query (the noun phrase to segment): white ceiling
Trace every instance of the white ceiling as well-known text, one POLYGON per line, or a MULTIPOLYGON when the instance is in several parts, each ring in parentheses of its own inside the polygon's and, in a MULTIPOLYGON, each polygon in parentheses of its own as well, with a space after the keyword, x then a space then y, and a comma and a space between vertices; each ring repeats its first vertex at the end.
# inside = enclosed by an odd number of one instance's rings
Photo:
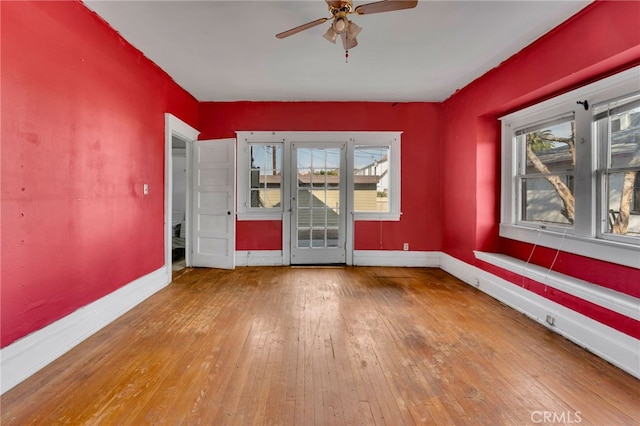
MULTIPOLYGON (((350 51, 347 64, 341 44, 332 44, 323 38, 329 22, 281 40, 275 38, 275 34, 328 15, 327 4, 321 0, 275 1, 184 1, 103 1, 85 0, 85 4, 97 13, 127 40, 163 69, 179 84, 200 101, 272 100, 317 101, 441 101, 514 54, 585 7, 592 0, 524 1, 465 1, 453 0, 441 1, 421 0, 414 9, 370 15, 351 15, 351 19, 363 28, 358 37, 359 45, 350 51)), ((371 1, 353 1, 355 6, 371 1)))

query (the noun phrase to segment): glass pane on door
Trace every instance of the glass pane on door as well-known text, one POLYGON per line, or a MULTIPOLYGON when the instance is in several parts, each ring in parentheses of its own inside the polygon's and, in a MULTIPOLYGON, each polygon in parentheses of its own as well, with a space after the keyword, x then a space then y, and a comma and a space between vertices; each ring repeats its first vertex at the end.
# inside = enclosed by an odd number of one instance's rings
POLYGON ((292 221, 294 225, 292 252, 292 259, 297 256, 308 259, 314 263, 323 263, 323 259, 336 257, 326 249, 333 249, 339 252, 335 262, 343 261, 344 255, 344 246, 342 242, 342 235, 343 229, 341 215, 341 199, 342 195, 341 166, 343 151, 340 147, 314 147, 312 148, 296 148, 294 157, 296 173, 294 187, 292 191, 294 207, 292 221), (299 251, 304 249, 308 250, 310 257, 299 251))

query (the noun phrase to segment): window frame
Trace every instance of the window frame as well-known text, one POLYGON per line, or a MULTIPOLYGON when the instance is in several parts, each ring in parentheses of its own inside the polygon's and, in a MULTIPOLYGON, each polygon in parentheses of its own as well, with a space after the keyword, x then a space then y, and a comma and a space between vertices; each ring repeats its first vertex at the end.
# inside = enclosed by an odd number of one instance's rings
POLYGON ((392 210, 390 201, 391 201, 392 187, 387 188, 386 202, 387 206, 387 210, 377 210, 377 200, 379 196, 379 183, 386 175, 390 181, 392 157, 391 152, 392 148, 390 144, 373 145, 369 144, 365 145, 360 145, 356 144, 353 146, 354 164, 352 173, 354 181, 353 194, 354 206, 353 213, 387 213, 392 210), (369 210, 358 210, 355 204, 356 200, 356 181, 359 176, 380 176, 380 180, 376 182, 376 208, 369 210), (355 170, 361 170, 364 168, 356 169, 355 163, 358 151, 375 151, 378 150, 387 152, 381 159, 386 158, 386 160, 382 162, 375 160, 366 164, 365 168, 369 169, 373 166, 375 171, 379 164, 386 163, 387 171, 383 172, 379 175, 375 173, 358 174, 355 170))
MULTIPOLYGON (((597 227, 597 237, 603 239, 622 242, 633 241, 628 239, 633 238, 637 241, 639 237, 631 237, 624 235, 615 234, 607 231, 609 227, 609 211, 610 207, 607 198, 609 194, 607 190, 609 176, 618 173, 623 173, 627 170, 637 168, 626 166, 613 166, 609 164, 610 157, 612 149, 611 144, 609 143, 598 146, 599 154, 596 174, 598 196, 601 201, 599 208, 600 212, 600 226, 597 227)), ((611 132, 609 127, 600 127, 599 120, 593 120, 593 134, 598 138, 606 138, 608 141, 611 132)), ((619 99, 611 99, 598 105, 594 105, 595 108, 617 101, 619 99)), ((633 198, 634 193, 632 189, 632 197, 630 209, 632 215, 635 200, 633 198)), ((640 93, 640 86, 633 96, 637 97, 640 93)), ((634 190, 637 183, 639 174, 634 181, 634 190)), ((623 99, 629 96, 622 96, 623 99)))
POLYGON ((353 182, 354 176, 355 148, 368 147, 374 148, 389 147, 389 156, 388 160, 389 166, 389 182, 388 211, 384 212, 364 211, 356 211, 353 202, 355 195, 351 198, 349 205, 350 211, 353 212, 354 219, 360 221, 370 221, 374 220, 385 221, 399 221, 401 214, 401 168, 400 153, 401 149, 400 132, 379 132, 374 137, 366 138, 364 137, 352 138, 352 143, 348 145, 347 158, 348 179, 352 181, 348 186, 347 190, 354 194, 355 186, 353 182))
MULTIPOLYGON (((273 170, 280 171, 280 174, 275 176, 280 176, 279 196, 280 204, 282 204, 283 195, 282 180, 283 143, 278 143, 270 144, 261 142, 259 143, 252 143, 248 144, 249 160, 250 164, 249 171, 249 195, 247 199, 246 207, 247 211, 252 211, 267 212, 274 211, 278 212, 282 211, 282 207, 277 207, 255 206, 251 205, 253 200, 253 193, 257 188, 258 195, 268 188, 268 183, 266 177, 272 175, 264 174, 259 173, 263 170, 260 166, 256 167, 253 167, 253 161, 251 152, 253 147, 271 148, 276 147, 280 148, 279 153, 280 151, 280 168, 272 169, 273 170), (258 188, 253 187, 253 172, 257 169, 258 171, 258 188), (259 180, 261 176, 265 176, 265 185, 263 188, 259 180)), ((266 154, 267 149, 265 149, 266 154)))
POLYGON ((640 66, 625 71, 523 109, 501 117, 502 139, 501 213, 499 235, 503 237, 636 268, 640 267, 640 239, 633 237, 603 235, 602 227, 607 218, 605 211, 602 184, 602 169, 599 159, 601 146, 597 146, 594 138, 593 107, 640 91, 640 66), (520 194, 518 175, 519 159, 516 134, 518 130, 573 113, 576 121, 576 163, 574 169, 574 179, 575 214, 573 226, 557 226, 519 220, 520 214, 519 208, 520 194), (588 102, 589 108, 585 110, 584 101, 588 102))
POLYGON ((634 186, 632 198, 631 212, 636 214, 640 214, 640 174, 639 172, 636 176, 634 186))
POLYGON ((282 220, 284 202, 281 202, 279 207, 251 207, 251 146, 281 146, 281 168, 280 199, 284 201, 284 185, 285 153, 283 141, 267 135, 263 135, 255 138, 247 136, 241 139, 239 132, 237 138, 237 208, 236 206, 238 220, 282 220))
POLYGON ((563 232, 567 229, 574 228, 572 223, 547 222, 543 223, 539 221, 527 220, 523 205, 524 206, 526 199, 525 195, 522 190, 522 185, 524 180, 533 179, 543 179, 549 176, 561 176, 568 179, 563 179, 568 186, 569 180, 573 181, 574 192, 575 192, 576 172, 575 164, 571 170, 559 171, 561 170, 553 170, 549 173, 533 172, 527 172, 526 142, 519 138, 526 138, 527 134, 546 127, 553 124, 558 124, 575 120, 575 114, 572 112, 560 116, 523 126, 519 126, 513 131, 514 135, 515 152, 516 160, 516 185, 518 185, 516 192, 517 201, 515 206, 516 222, 519 226, 535 227, 539 227, 543 229, 553 229, 563 232))

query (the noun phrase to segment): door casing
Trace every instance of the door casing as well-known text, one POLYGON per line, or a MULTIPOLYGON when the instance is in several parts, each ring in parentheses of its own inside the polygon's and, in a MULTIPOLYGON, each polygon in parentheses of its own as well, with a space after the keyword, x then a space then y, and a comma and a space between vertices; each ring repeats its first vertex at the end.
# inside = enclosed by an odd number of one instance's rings
POLYGON ((347 176, 346 143, 294 143, 290 145, 291 160, 288 174, 290 191, 288 215, 290 226, 289 238, 290 258, 290 264, 305 264, 314 263, 318 264, 329 263, 346 263, 347 257, 346 239, 348 210, 347 209, 347 199, 346 182, 347 176), (300 248, 296 246, 298 227, 299 223, 296 217, 299 211, 297 206, 299 194, 295 194, 298 180, 298 150, 312 149, 326 149, 339 150, 339 190, 338 207, 338 247, 333 247, 321 249, 317 248, 300 248))
MULTIPOLYGON (((169 281, 171 281, 172 271, 172 218, 173 204, 172 206, 173 180, 172 141, 174 137, 180 138, 186 142, 186 158, 187 176, 190 171, 190 154, 192 143, 197 139, 200 132, 170 113, 165 113, 165 163, 164 196, 164 218, 165 270, 169 281)), ((186 207, 185 211, 186 225, 186 244, 188 249, 189 238, 190 196, 191 185, 187 182, 186 195, 186 207)), ((190 250, 186 249, 185 254, 186 265, 190 267, 190 250)))

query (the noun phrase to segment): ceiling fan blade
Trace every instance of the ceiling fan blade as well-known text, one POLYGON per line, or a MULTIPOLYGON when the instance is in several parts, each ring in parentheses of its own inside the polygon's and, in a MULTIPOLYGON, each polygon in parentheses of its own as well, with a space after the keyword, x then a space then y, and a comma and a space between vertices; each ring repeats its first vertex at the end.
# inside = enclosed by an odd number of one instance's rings
POLYGON ((314 27, 323 23, 331 18, 321 18, 316 20, 285 31, 276 35, 276 38, 281 39, 285 38, 292 35, 308 29, 314 27))
POLYGON ((413 8, 417 6, 418 1, 416 0, 411 1, 407 0, 385 0, 366 4, 356 7, 354 12, 360 15, 379 13, 413 8))

